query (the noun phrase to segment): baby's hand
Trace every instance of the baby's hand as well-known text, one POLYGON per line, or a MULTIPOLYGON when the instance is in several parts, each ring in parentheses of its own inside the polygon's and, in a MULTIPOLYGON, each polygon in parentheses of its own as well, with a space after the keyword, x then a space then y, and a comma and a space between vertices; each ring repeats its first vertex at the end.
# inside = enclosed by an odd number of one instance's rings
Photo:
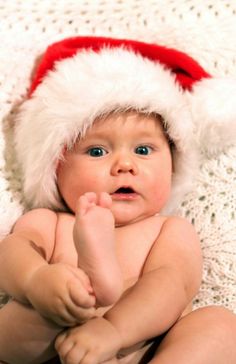
POLYGON ((116 362, 115 357, 118 352, 121 348, 121 337, 113 325, 109 321, 102 317, 91 319, 81 326, 69 329, 58 336, 56 340, 55 347, 63 364, 98 364, 106 362, 116 362))
POLYGON ((28 282, 26 288, 26 297, 35 309, 42 315, 52 320, 57 324, 61 326, 72 326, 83 323, 95 315, 95 298, 92 294, 92 289, 90 285, 89 280, 83 271, 65 264, 57 263, 58 264, 45 265, 39 268, 32 276, 28 282))

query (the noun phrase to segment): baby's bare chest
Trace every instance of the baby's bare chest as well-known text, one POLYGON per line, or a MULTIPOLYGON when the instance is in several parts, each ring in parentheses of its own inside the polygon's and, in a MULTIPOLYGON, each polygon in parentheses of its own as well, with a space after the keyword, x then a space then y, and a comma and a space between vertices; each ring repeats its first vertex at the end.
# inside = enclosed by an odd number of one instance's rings
MULTIPOLYGON (((138 278, 141 272, 152 247, 158 236, 163 222, 163 218, 155 216, 140 222, 123 227, 115 228, 115 248, 117 257, 125 280, 134 280, 138 278)), ((76 266, 77 264, 79 254, 76 250, 73 239, 73 235, 74 217, 66 214, 60 218, 57 226, 56 235, 56 242, 55 247, 51 261, 52 263, 61 262, 76 266)))

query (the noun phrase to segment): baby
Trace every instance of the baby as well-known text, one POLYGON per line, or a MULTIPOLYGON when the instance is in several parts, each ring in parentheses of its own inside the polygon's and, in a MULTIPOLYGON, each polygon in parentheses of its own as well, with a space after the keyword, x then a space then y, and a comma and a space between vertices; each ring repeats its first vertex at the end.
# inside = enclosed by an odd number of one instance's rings
MULTIPOLYGON (((42 363, 58 354, 64 364, 93 363, 139 362, 189 364, 234 363, 236 357, 235 346, 231 337, 234 327, 231 313, 221 308, 210 307, 191 312, 191 302, 200 285, 202 261, 199 240, 191 224, 182 218, 163 214, 165 206, 173 207, 173 197, 179 197, 185 188, 189 165, 195 164, 190 122, 187 118, 184 94, 172 73, 160 64, 160 60, 149 55, 160 53, 160 48, 142 43, 94 38, 74 38, 54 44, 46 53, 31 89, 31 97, 23 106, 16 130, 16 146, 19 160, 22 165, 25 195, 32 208, 16 222, 12 234, 5 238, 0 246, 0 287, 14 298, 0 312, 0 356, 0 360, 9 363, 42 363), (224 346, 220 323, 227 323, 224 346), (72 48, 78 53, 68 56, 72 48)), ((171 50, 169 56, 184 56, 171 50)), ((185 76, 184 86, 192 81, 185 76)))

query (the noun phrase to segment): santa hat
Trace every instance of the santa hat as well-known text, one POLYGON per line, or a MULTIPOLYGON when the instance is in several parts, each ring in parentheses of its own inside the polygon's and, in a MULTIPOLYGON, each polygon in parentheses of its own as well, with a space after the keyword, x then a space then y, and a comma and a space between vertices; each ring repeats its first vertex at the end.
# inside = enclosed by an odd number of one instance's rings
POLYGON ((194 128, 195 141, 196 141, 198 150, 202 152, 203 157, 212 158, 210 157, 216 158, 220 153, 225 152, 232 146, 236 146, 236 77, 215 77, 203 79, 194 85, 191 93, 188 94, 188 102, 191 112, 194 128))
POLYGON ((87 128, 92 124, 97 117, 115 110, 121 110, 134 109, 140 112, 160 114, 170 138, 175 143, 174 158, 174 169, 172 195, 167 210, 172 211, 178 204, 183 195, 187 191, 197 165, 196 158, 197 153, 193 140, 193 126, 189 110, 186 94, 190 92, 195 83, 210 76, 191 57, 179 51, 161 46, 130 40, 125 40, 95 37, 74 37, 57 42, 48 47, 37 69, 31 86, 28 100, 23 103, 16 124, 15 137, 17 154, 22 168, 24 192, 26 200, 30 207, 47 207, 57 209, 65 209, 56 184, 56 171, 58 162, 62 157, 66 146, 71 146, 78 136, 85 133, 87 128))

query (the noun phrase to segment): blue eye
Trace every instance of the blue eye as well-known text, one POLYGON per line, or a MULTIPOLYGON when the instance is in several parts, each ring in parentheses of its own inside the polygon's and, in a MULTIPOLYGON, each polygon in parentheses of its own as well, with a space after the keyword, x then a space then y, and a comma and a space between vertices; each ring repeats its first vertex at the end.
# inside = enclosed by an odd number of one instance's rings
POLYGON ((144 155, 148 155, 150 154, 152 149, 151 148, 151 147, 143 145, 144 146, 139 146, 135 149, 135 153, 137 154, 144 155))
POLYGON ((90 156, 95 157, 101 157, 105 155, 106 153, 106 152, 103 148, 99 147, 94 147, 90 148, 87 152, 90 156))

